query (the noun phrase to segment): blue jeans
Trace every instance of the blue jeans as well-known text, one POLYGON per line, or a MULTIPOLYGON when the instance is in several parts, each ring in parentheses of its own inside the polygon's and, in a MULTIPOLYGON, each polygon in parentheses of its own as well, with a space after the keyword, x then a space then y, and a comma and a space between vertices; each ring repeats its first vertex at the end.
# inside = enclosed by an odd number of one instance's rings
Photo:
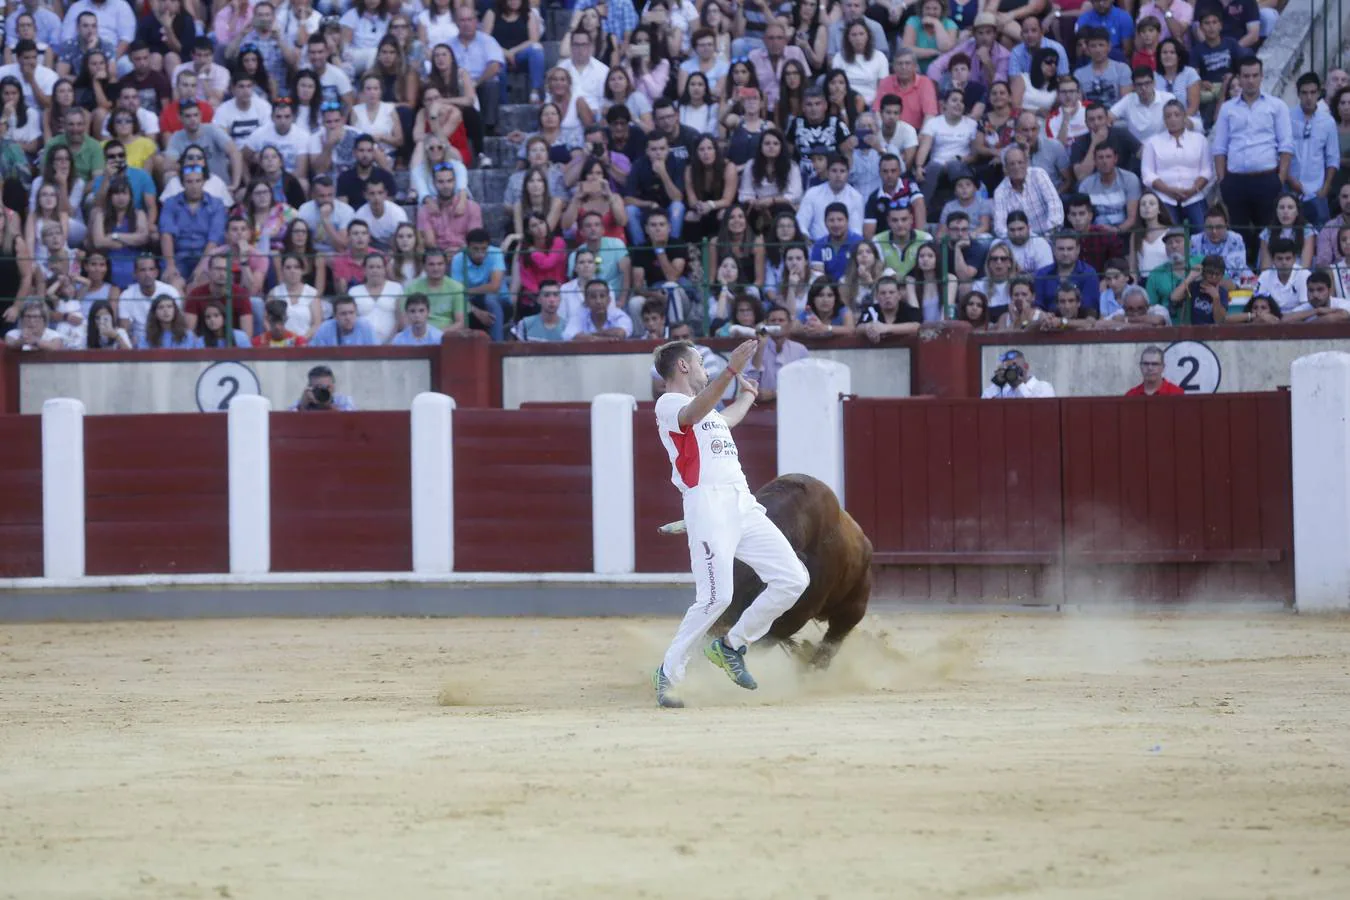
POLYGON ((535 45, 527 48, 519 53, 515 63, 508 62, 501 70, 497 78, 500 92, 500 102, 504 105, 508 103, 508 71, 520 71, 522 57, 527 71, 531 90, 542 93, 544 82, 544 52, 541 46, 535 45))
MULTIPOLYGON (((643 228, 643 211, 629 204, 626 209, 628 219, 627 230, 630 246, 639 246, 646 245, 648 241, 643 228)), ((672 242, 676 241, 681 237, 686 207, 681 201, 672 201, 666 209, 669 217, 671 230, 670 237, 672 242)))
POLYGON ((1331 218, 1328 197, 1315 197, 1301 202, 1304 215, 1313 226, 1320 228, 1331 218))
POLYGON ((504 334, 506 311, 500 294, 489 294, 485 295, 465 295, 470 306, 490 312, 495 318, 491 325, 484 326, 470 313, 466 314, 469 326, 475 330, 487 330, 493 341, 504 341, 504 334))
POLYGON ((1203 233, 1205 215, 1207 208, 1206 202, 1202 199, 1194 202, 1184 207, 1171 203, 1162 203, 1163 207, 1168 211, 1175 224, 1189 226, 1191 234, 1198 233, 1203 233))

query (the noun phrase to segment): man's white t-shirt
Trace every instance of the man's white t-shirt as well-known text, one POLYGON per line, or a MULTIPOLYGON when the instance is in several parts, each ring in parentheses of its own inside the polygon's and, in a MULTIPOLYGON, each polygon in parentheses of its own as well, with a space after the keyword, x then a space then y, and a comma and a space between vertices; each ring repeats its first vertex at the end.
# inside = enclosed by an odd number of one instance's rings
POLYGON ((700 421, 682 429, 679 423, 679 413, 695 398, 681 393, 667 392, 657 400, 655 407, 660 439, 672 463, 672 483, 683 492, 698 486, 733 486, 748 491, 748 485, 741 467, 737 448, 728 425, 722 415, 714 410, 700 421))
POLYGON ((269 122, 250 133, 243 145, 258 153, 269 146, 275 147, 282 157, 285 169, 294 172, 301 157, 308 155, 312 140, 311 132, 296 123, 292 124, 288 132, 284 135, 279 134, 274 124, 269 122))
POLYGON ((231 98, 220 105, 213 115, 213 124, 223 130, 229 138, 237 143, 242 142, 258 129, 271 123, 272 108, 270 103, 256 96, 251 99, 248 111, 240 109, 235 99, 231 98))
POLYGON ((354 218, 363 220, 369 227, 372 246, 381 251, 391 249, 393 236, 399 225, 408 222, 406 211, 400 206, 390 200, 385 203, 384 216, 376 216, 368 202, 355 211, 354 218))
POLYGON ((607 66, 593 57, 584 68, 579 71, 572 59, 561 60, 557 66, 567 71, 572 78, 574 94, 585 98, 592 109, 598 109, 603 99, 604 90, 609 70, 607 66))
POLYGON ((1288 314, 1307 302, 1306 282, 1312 271, 1296 265, 1290 274, 1288 282, 1281 282, 1276 269, 1266 269, 1259 275, 1254 294, 1267 294, 1277 302, 1283 314, 1288 314))
POLYGON ((130 321, 133 346, 144 335, 146 323, 151 304, 155 297, 166 295, 172 296, 181 308, 183 304, 183 299, 179 291, 171 285, 157 280, 149 296, 142 291, 139 282, 135 281, 121 292, 118 303, 119 318, 130 321))
POLYGON ((978 125, 973 119, 963 116, 956 125, 950 125, 944 116, 939 115, 931 118, 924 123, 920 134, 931 136, 933 140, 933 145, 929 155, 928 165, 942 165, 969 154, 971 145, 978 130, 978 125))

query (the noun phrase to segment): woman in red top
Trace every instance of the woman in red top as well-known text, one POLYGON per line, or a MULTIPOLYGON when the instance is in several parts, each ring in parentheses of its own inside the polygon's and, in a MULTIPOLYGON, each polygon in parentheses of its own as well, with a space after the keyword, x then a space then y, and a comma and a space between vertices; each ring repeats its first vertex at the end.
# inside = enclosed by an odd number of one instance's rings
POLYGON ((563 239, 555 234, 544 217, 531 211, 526 218, 524 239, 515 257, 513 287, 517 300, 517 318, 539 312, 536 296, 542 283, 551 280, 561 284, 566 280, 567 247, 563 239))

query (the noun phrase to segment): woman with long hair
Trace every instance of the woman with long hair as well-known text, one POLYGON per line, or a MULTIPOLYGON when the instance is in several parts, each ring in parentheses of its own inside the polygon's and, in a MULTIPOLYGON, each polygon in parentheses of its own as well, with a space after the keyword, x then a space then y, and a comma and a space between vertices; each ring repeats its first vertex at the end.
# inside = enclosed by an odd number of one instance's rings
MULTIPOLYGON (((566 182, 563 166, 557 162, 550 159, 550 150, 548 141, 537 135, 525 141, 524 168, 516 170, 508 179, 502 201, 513 206, 519 203, 524 194, 524 183, 530 172, 537 170, 543 175, 548 192, 552 199, 557 201, 556 207, 559 220, 565 201, 561 198, 566 198, 570 192, 566 182)), ((554 220, 554 227, 558 228, 558 221, 554 220)), ((520 224, 523 228, 523 217, 520 224)))
POLYGON ((1183 44, 1171 36, 1160 42, 1156 50, 1155 81, 1158 91, 1170 93, 1184 105, 1187 117, 1198 118, 1200 107, 1200 78, 1197 71, 1189 65, 1189 55, 1183 44))
POLYGON ((426 66, 428 45, 420 39, 410 15, 400 12, 391 17, 389 31, 389 36, 393 38, 395 46, 403 64, 411 75, 411 92, 408 96, 415 107, 420 86, 420 74, 426 66))
POLYGON ((779 130, 785 129, 790 120, 803 114, 803 99, 808 80, 807 71, 795 60, 788 60, 784 63, 780 79, 780 86, 777 106, 774 117, 779 130))
POLYGON ((560 67, 555 67, 547 73, 545 80, 545 101, 556 107, 561 116, 560 125, 562 129, 580 130, 585 124, 594 122, 594 114, 585 98, 576 92, 571 75, 567 70, 560 67))
POLYGON ((706 134, 697 141, 684 175, 684 186, 686 209, 682 238, 691 243, 697 243, 717 233, 719 226, 719 215, 722 210, 729 209, 736 200, 738 188, 738 171, 735 165, 724 157, 720 145, 711 135, 706 134))
MULTIPOLYGON (((314 289, 317 296, 324 296, 328 279, 327 260, 316 251, 313 239, 313 233, 307 221, 297 217, 290 222, 284 233, 278 253, 272 257, 273 270, 271 280, 278 285, 284 283, 283 257, 289 254, 297 257, 301 262, 300 281, 314 289)), ((321 319, 315 318, 314 328, 321 319)))
POLYGON ((843 301, 840 286, 823 278, 814 282, 810 287, 805 305, 799 312, 793 327, 793 334, 817 338, 851 335, 855 328, 855 318, 853 313, 843 301))
POLYGON ((1165 246, 1165 237, 1169 228, 1174 224, 1168 211, 1157 194, 1146 190, 1140 196, 1138 207, 1139 224, 1131 236, 1131 262, 1137 275, 1144 279, 1155 268, 1168 262, 1165 246))
POLYGON ((545 58, 542 43, 544 24, 542 17, 528 0, 496 0, 494 7, 484 14, 481 29, 493 37, 502 48, 506 61, 499 78, 501 89, 501 104, 509 102, 506 90, 508 73, 524 71, 528 74, 530 92, 529 103, 539 103, 543 86, 544 64, 545 58))
POLYGON ((370 70, 362 77, 359 101, 352 106, 350 115, 351 123, 358 131, 369 135, 391 160, 400 152, 403 144, 403 129, 395 104, 383 101, 383 80, 377 72, 370 70))
POLYGON ((727 256, 720 261, 715 270, 713 282, 709 287, 709 306, 710 332, 717 333, 733 318, 736 302, 739 297, 750 296, 762 305, 762 299, 756 286, 750 283, 750 272, 744 268, 735 257, 727 256))
POLYGON ((525 219, 523 236, 515 255, 512 285, 517 307, 516 315, 517 319, 538 312, 537 294, 542 283, 549 280, 556 281, 560 284, 566 279, 567 247, 562 238, 556 235, 545 218, 531 211, 525 219))
POLYGON ((384 0, 357 0, 340 18, 342 44, 348 48, 348 55, 356 75, 360 76, 373 65, 379 43, 387 32, 391 16, 398 6, 384 0))
POLYGON ((254 180, 247 187, 243 202, 237 212, 249 221, 257 252, 269 257, 274 251, 279 249, 289 223, 297 218, 297 211, 284 202, 276 200, 272 188, 261 180, 254 180))
MULTIPOLYGON (((302 254, 287 251, 280 254, 278 284, 267 294, 267 301, 280 300, 287 304, 286 330, 310 339, 324 319, 320 292, 306 281, 307 268, 312 267, 312 261, 307 265, 307 257, 302 254)), ((295 222, 303 224, 303 219, 295 222)))
POLYGON ((404 222, 397 227, 391 241, 391 250, 389 264, 390 277, 402 284, 407 284, 421 276, 424 266, 425 249, 423 239, 417 228, 412 223, 404 222))
POLYGON ((740 326, 742 336, 746 333, 743 329, 749 329, 752 333, 765 318, 764 305, 760 300, 746 293, 739 293, 734 296, 732 303, 732 315, 715 332, 715 337, 729 337, 733 336, 731 329, 735 326, 740 326))
POLYGON ((785 137, 776 126, 762 133, 753 159, 740 179, 738 199, 751 212, 753 229, 758 233, 764 232, 770 219, 784 212, 791 213, 800 201, 803 193, 800 169, 790 158, 785 137))
POLYGON ((771 226, 759 231, 755 239, 753 255, 755 282, 763 286, 769 299, 776 299, 777 287, 784 274, 784 252, 790 246, 797 244, 809 246, 810 242, 797 223, 795 213, 790 209, 783 209, 774 214, 771 226))
POLYGON ((791 43, 802 51, 812 71, 824 70, 827 59, 829 22, 825 0, 800 0, 793 7, 791 43))
POLYGON ((296 73, 292 80, 290 95, 294 102, 296 123, 312 132, 322 131, 323 111, 323 97, 321 84, 312 70, 305 69, 296 73))
POLYGON ((782 255, 781 275, 775 287, 776 293, 775 301, 789 311, 791 318, 795 321, 805 306, 812 284, 822 277, 811 271, 807 244, 791 244, 785 248, 782 255))
MULTIPOLYGON (((252 46, 247 46, 241 50, 234 67, 235 71, 248 75, 254 82, 254 93, 270 103, 277 99, 277 92, 280 86, 273 83, 260 50, 252 46)), ((307 125, 298 107, 296 121, 307 125)))
POLYGON ((146 212, 134 208, 130 183, 121 175, 111 178, 102 204, 93 209, 90 231, 93 247, 106 253, 106 263, 110 268, 110 281, 120 289, 128 287, 134 282, 135 260, 150 243, 150 227, 146 212))
POLYGON ((855 247, 847 265, 843 286, 843 300, 856 315, 874 302, 874 295, 877 283, 884 275, 894 275, 894 271, 886 265, 874 243, 869 240, 864 240, 855 247))
POLYGON ((224 306, 218 300, 209 300, 204 305, 202 313, 197 322, 195 330, 203 348, 247 347, 252 344, 245 332, 239 329, 227 327, 227 318, 224 306))
POLYGON ((91 114, 90 135, 103 134, 105 118, 114 105, 114 82, 111 76, 109 60, 101 50, 92 50, 85 55, 78 75, 74 83, 75 104, 88 110, 91 114))
MULTIPOLYGON (((72 152, 67 145, 61 144, 48 149, 43 162, 41 175, 34 179, 30 189, 30 222, 33 212, 40 210, 38 200, 43 185, 52 185, 55 189, 55 209, 61 214, 63 231, 70 246, 79 246, 83 244, 87 233, 82 213, 82 204, 86 186, 85 182, 75 174, 72 152)), ((29 247, 36 246, 30 238, 29 247)), ((40 213, 40 217, 50 217, 45 213, 40 213)))
POLYGON ((521 145, 518 154, 518 167, 523 167, 529 140, 535 137, 543 138, 548 144, 550 161, 565 164, 571 160, 574 152, 579 152, 583 142, 580 129, 562 127, 562 112, 556 104, 547 101, 540 106, 537 118, 538 131, 530 135, 515 130, 507 136, 508 141, 521 145))
POLYGON ((519 200, 513 206, 513 233, 523 238, 527 236, 525 228, 527 218, 532 215, 541 217, 548 225, 551 234, 559 229, 564 209, 564 203, 559 197, 553 196, 544 171, 538 168, 525 169, 519 200))
POLYGON ((947 15, 946 6, 943 0, 923 0, 915 14, 908 17, 904 22, 901 40, 902 45, 913 50, 920 74, 925 74, 929 66, 936 58, 952 49, 959 39, 959 26, 947 15))
POLYGON ((889 75, 890 66, 886 55, 875 47, 872 34, 864 20, 857 20, 845 25, 841 50, 832 58, 832 70, 844 73, 846 85, 861 98, 864 109, 872 104, 880 81, 889 75))
POLYGON ((110 269, 109 259, 106 254, 97 249, 85 254, 82 262, 83 274, 78 280, 79 289, 77 295, 84 316, 88 319, 92 305, 100 301, 106 301, 115 305, 120 298, 120 289, 109 281, 110 269))
POLYGON ((975 289, 959 302, 957 321, 964 322, 970 326, 973 331, 986 331, 991 330, 989 318, 989 297, 975 289))
POLYGON ((1311 268, 1316 243, 1317 229, 1310 225, 1303 213, 1302 205, 1296 194, 1286 191, 1277 195, 1271 224, 1259 233, 1260 246, 1258 266, 1262 272, 1273 265, 1269 248, 1270 240, 1281 239, 1291 240, 1300 249, 1296 264, 1304 268, 1311 268))
MULTIPOLYGON (((628 43, 624 66, 636 90, 650 102, 665 96, 671 84, 671 64, 667 55, 663 30, 654 25, 644 24, 634 29, 628 43)), ((650 131, 651 125, 644 123, 644 128, 650 131)))
MULTIPOLYGON (((23 220, 17 212, 8 206, 0 206, 0 297, 13 298, 34 295, 36 291, 32 253, 24 237, 23 220)), ((20 303, 14 302, 9 305, 0 316, 7 323, 16 323, 20 310, 20 303)))
POLYGON ((954 305, 958 286, 956 276, 949 274, 944 278, 940 271, 938 245, 930 240, 918 248, 914 267, 905 279, 908 302, 921 310, 924 323, 940 321, 944 318, 946 306, 954 305))
POLYGON ((416 17, 416 24, 420 40, 424 46, 448 45, 458 34, 458 28, 455 19, 455 3, 451 0, 428 0, 416 17))
POLYGON ((35 155, 42 145, 44 137, 42 118, 35 109, 31 114, 28 106, 23 97, 22 86, 16 76, 6 76, 0 79, 0 117, 6 121, 8 128, 8 139, 16 141, 28 156, 35 155))
POLYGON ((605 29, 599 10, 593 6, 574 13, 572 20, 566 30, 566 34, 560 44, 560 59, 570 59, 571 46, 570 35, 578 31, 587 34, 591 39, 593 57, 608 67, 614 67, 623 35, 611 35, 605 29))
POLYGON ((644 132, 650 132, 654 126, 652 115, 652 102, 646 95, 636 89, 629 71, 621 67, 615 67, 608 73, 598 116, 603 117, 610 107, 618 105, 626 107, 632 116, 632 120, 638 123, 644 132))
MULTIPOLYGON (((468 72, 460 68, 449 44, 441 43, 431 49, 431 71, 422 87, 435 87, 444 102, 455 107, 461 118, 461 124, 446 135, 451 144, 459 149, 466 165, 472 164, 474 156, 482 153, 484 130, 482 119, 476 107, 477 100, 475 88, 468 72)), ((424 96, 423 102, 424 112, 428 107, 424 96)))
POLYGON ((42 117, 44 138, 47 142, 64 133, 64 125, 67 111, 76 106, 74 85, 72 79, 60 78, 53 85, 45 113, 42 117))
MULTIPOLYGON (((418 172, 424 170, 427 193, 434 194, 431 175, 433 165, 447 161, 462 166, 472 158, 461 109, 443 96, 435 85, 427 85, 422 91, 420 108, 416 113, 412 130, 414 146, 409 165, 413 175, 414 188, 418 182, 418 172), (444 152, 433 160, 429 149, 433 140, 442 143, 444 152)), ((467 185, 467 176, 460 178, 457 169, 457 184, 467 185)))
POLYGON ((689 74, 679 100, 679 120, 681 125, 687 126, 701 134, 718 134, 718 107, 716 103, 712 103, 707 78, 700 71, 689 74))
POLYGON ((723 106, 722 126, 728 130, 727 147, 727 158, 740 168, 753 158, 764 134, 775 126, 765 117, 765 101, 759 87, 742 87, 733 99, 729 107, 723 106))
POLYGON ((749 226, 749 218, 745 207, 738 203, 733 203, 724 212, 716 239, 713 243, 710 263, 712 271, 716 272, 722 260, 732 256, 736 259, 742 272, 748 276, 754 273, 754 236, 749 226))
POLYGON ((118 326, 115 311, 110 302, 106 300, 98 300, 92 304, 86 317, 87 325, 87 333, 86 348, 92 350, 110 349, 121 350, 133 350, 133 345, 129 336, 125 330, 118 326))
POLYGON ((403 328, 403 288, 400 283, 390 280, 388 262, 384 256, 378 253, 370 253, 363 261, 365 282, 350 289, 349 294, 356 301, 359 317, 370 325, 378 344, 387 344, 397 332, 403 328))
POLYGON ((274 202, 285 206, 293 212, 305 203, 305 193, 297 177, 285 169, 285 164, 280 152, 276 147, 269 145, 263 148, 258 155, 258 174, 255 181, 265 184, 272 192, 274 202))
POLYGON ((1034 53, 1027 71, 1011 78, 1011 100, 1012 106, 1044 116, 1048 115, 1057 102, 1057 93, 1059 56, 1056 50, 1044 46, 1034 53))
POLYGON ((190 330, 185 316, 177 301, 171 296, 162 294, 152 299, 145 326, 145 332, 138 345, 138 349, 200 349, 204 346, 201 338, 190 330))
POLYGON ((604 167, 598 159, 590 158, 583 162, 575 193, 563 211, 560 222, 561 228, 565 231, 572 230, 586 212, 595 212, 601 215, 604 223, 605 236, 624 241, 628 219, 622 196, 610 189, 609 179, 604 167))
POLYGON ((842 69, 835 68, 826 73, 824 87, 829 113, 838 117, 848 125, 850 129, 854 128, 856 117, 867 108, 862 96, 852 88, 847 75, 842 69))
POLYGON ((732 60, 727 73, 721 81, 717 99, 719 107, 722 111, 724 129, 729 132, 734 129, 737 121, 726 122, 727 113, 741 97, 743 90, 747 88, 761 89, 756 71, 747 58, 739 57, 732 60))
POLYGON ((417 101, 420 80, 417 71, 411 67, 397 38, 389 34, 381 39, 377 47, 374 63, 367 71, 367 75, 361 79, 364 86, 365 78, 372 74, 379 78, 381 87, 380 101, 408 110, 410 115, 417 101))

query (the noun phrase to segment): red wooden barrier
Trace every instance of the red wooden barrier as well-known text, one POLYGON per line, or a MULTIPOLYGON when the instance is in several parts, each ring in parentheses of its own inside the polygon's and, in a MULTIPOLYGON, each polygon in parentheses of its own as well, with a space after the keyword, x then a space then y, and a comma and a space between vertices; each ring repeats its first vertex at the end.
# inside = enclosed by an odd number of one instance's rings
POLYGON ((328 414, 272 413, 270 420, 272 566, 274 571, 410 571, 411 565, 410 413, 384 411, 328 414))
POLYGON ((226 416, 222 415, 167 414, 123 416, 89 416, 84 419, 86 466, 86 570, 89 575, 228 572, 229 555, 226 416))
POLYGON ((0 416, 0 541, 0 577, 37 577, 43 574, 41 435, 41 420, 39 416, 17 416, 0 416))
POLYGON ((1053 401, 990 404, 977 401, 875 400, 853 398, 846 403, 846 506, 873 541, 875 562, 885 567, 882 591, 923 598, 1044 597, 1053 589, 1042 576, 1043 567, 1058 562, 1061 530, 1059 432, 1058 411, 1053 401))
POLYGON ((588 407, 570 409, 490 410, 457 410, 454 415, 455 567, 459 571, 583 572, 592 570, 590 415, 588 407))
MULTIPOLYGON (((687 542, 683 537, 661 536, 655 531, 661 525, 683 517, 679 490, 672 484, 669 458, 659 438, 653 409, 638 409, 634 422, 636 565, 637 572, 687 572, 690 565, 687 542)), ((742 466, 751 489, 756 490, 775 477, 777 470, 776 411, 769 409, 753 409, 734 432, 742 466)))

